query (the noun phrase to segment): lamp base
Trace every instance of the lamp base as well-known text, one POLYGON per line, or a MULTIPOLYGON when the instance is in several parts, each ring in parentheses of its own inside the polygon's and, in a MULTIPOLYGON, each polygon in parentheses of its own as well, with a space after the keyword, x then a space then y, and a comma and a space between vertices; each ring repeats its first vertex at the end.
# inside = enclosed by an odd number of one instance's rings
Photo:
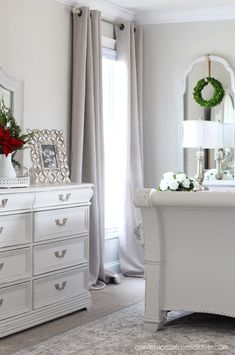
POLYGON ((202 185, 202 184, 204 180, 203 164, 204 156, 204 152, 202 148, 199 148, 199 149, 196 153, 197 168, 197 172, 195 178, 196 182, 197 180, 198 186, 196 187, 196 191, 204 191, 209 190, 208 187, 202 185))
POLYGON ((196 191, 207 191, 210 189, 206 186, 202 185, 202 183, 195 178, 195 179, 197 182, 196 191))
POLYGON ((223 175, 222 168, 221 166, 224 155, 223 151, 222 149, 218 149, 216 153, 216 168, 217 172, 215 176, 215 177, 217 180, 221 180, 223 179, 223 175))

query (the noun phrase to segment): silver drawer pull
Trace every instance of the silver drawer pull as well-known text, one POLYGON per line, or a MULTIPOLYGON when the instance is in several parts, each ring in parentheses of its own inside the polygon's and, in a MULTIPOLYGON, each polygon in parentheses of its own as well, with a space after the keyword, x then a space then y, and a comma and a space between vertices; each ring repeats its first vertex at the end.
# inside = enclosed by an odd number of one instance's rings
POLYGON ((4 265, 4 261, 3 263, 0 263, 0 271, 1 271, 4 265))
POLYGON ((65 289, 67 282, 68 281, 63 281, 61 285, 58 283, 54 285, 55 287, 55 289, 60 291, 65 289))
POLYGON ((67 193, 66 195, 62 194, 59 194, 59 201, 62 202, 68 202, 69 199, 71 195, 71 193, 67 193))
POLYGON ((0 235, 2 233, 3 229, 3 227, 0 227, 0 235))
POLYGON ((0 299, 0 307, 3 303, 3 299, 4 298, 0 299))
POLYGON ((56 225, 61 226, 65 226, 66 222, 67 222, 67 218, 65 218, 61 221, 58 219, 55 220, 56 225))
POLYGON ((62 250, 61 254, 59 251, 55 251, 54 253, 55 257, 59 258, 63 258, 64 257, 66 253, 66 249, 62 250))
POLYGON ((8 199, 2 199, 1 203, 0 208, 4 208, 6 205, 8 201, 8 199))

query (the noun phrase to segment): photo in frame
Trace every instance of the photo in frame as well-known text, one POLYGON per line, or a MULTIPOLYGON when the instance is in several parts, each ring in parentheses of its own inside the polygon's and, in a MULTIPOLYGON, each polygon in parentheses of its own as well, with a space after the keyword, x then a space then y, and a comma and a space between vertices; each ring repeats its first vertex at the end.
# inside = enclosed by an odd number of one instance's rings
POLYGON ((32 134, 32 138, 30 142, 30 149, 32 164, 32 168, 30 169, 31 181, 32 184, 39 183, 70 183, 70 173, 67 158, 65 151, 64 139, 62 130, 41 130, 35 129, 33 130, 28 130, 28 133, 32 134))

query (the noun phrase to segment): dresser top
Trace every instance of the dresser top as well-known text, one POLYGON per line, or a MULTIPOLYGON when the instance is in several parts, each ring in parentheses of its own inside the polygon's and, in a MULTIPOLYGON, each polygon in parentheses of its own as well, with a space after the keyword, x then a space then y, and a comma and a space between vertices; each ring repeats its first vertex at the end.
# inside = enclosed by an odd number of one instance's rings
POLYGON ((82 184, 74 183, 69 183, 71 184, 65 183, 67 184, 40 184, 30 185, 29 187, 25 187, 21 188, 20 187, 14 188, 1 188, 0 191, 0 195, 5 194, 14 193, 18 193, 43 192, 56 191, 60 190, 60 191, 64 190, 81 189, 89 189, 87 188, 93 189, 95 185, 88 183, 80 183, 82 184))

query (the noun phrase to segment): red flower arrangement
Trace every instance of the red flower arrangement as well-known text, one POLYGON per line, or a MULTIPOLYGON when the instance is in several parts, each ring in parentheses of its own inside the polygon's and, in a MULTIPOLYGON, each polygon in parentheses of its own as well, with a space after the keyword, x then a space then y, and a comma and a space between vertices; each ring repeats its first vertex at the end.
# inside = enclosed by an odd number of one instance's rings
MULTIPOLYGON (((31 134, 22 134, 20 126, 16 122, 14 117, 10 109, 5 106, 3 98, 0 101, 0 154, 4 154, 7 157, 9 153, 14 153, 18 150, 25 148, 25 146, 31 138, 31 134)), ((18 164, 13 158, 13 163, 18 164)))
POLYGON ((17 150, 22 148, 25 143, 26 142, 22 139, 17 139, 16 137, 12 136, 9 128, 5 129, 3 128, 5 127, 0 126, 0 147, 7 158, 8 154, 13 152, 17 150))

